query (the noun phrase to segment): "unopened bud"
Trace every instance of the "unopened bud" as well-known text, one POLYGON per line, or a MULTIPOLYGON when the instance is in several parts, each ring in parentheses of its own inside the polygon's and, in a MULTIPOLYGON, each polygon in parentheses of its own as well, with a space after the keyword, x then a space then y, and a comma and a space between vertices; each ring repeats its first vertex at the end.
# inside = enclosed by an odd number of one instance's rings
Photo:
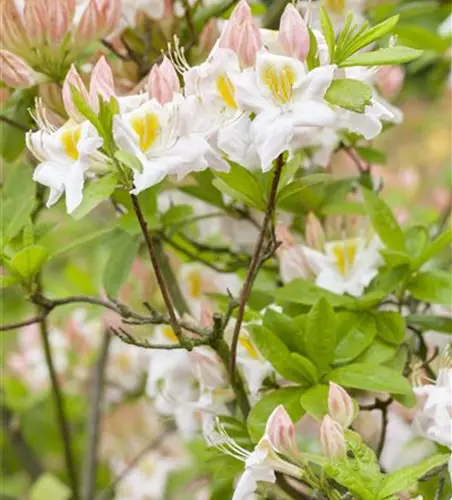
POLYGON ((27 50, 29 39, 27 32, 22 21, 22 17, 17 8, 16 7, 15 0, 5 0, 0 3, 0 9, 1 13, 0 18, 0 36, 1 46, 15 53, 22 54, 24 50, 27 50))
POLYGON ((82 15, 78 24, 75 35, 76 43, 83 44, 90 40, 102 38, 111 33, 118 25, 120 21, 121 11, 121 5, 120 0, 91 0, 82 15))
POLYGON ((237 44, 236 52, 243 68, 255 66, 257 54, 262 45, 262 42, 259 31, 252 20, 250 21, 246 21, 240 28, 239 36, 237 44))
POLYGON ((214 46, 219 36, 219 32, 216 19, 210 19, 208 23, 204 27, 200 34, 199 39, 199 43, 200 49, 202 53, 209 53, 214 46))
POLYGON ((219 47, 225 49, 230 49, 236 52, 239 38, 240 34, 240 26, 236 23, 230 20, 229 20, 224 27, 220 37, 219 43, 219 47))
POLYGON ((335 421, 327 414, 322 421, 320 429, 320 439, 323 451, 328 458, 333 459, 343 457, 346 451, 345 442, 344 431, 341 425, 335 421))
POLYGON ((296 58, 304 62, 309 52, 310 42, 309 32, 306 23, 294 5, 289 3, 286 7, 282 16, 281 17, 279 33, 279 42, 286 55, 296 58))
POLYGON ((330 417, 337 422, 344 428, 348 428, 354 419, 355 415, 355 407, 351 398, 343 388, 333 382, 329 382, 328 407, 330 417))
POLYGON ((291 419, 283 405, 279 405, 272 413, 267 421, 265 433, 274 449, 280 453, 282 453, 292 457, 300 454, 295 439, 295 427, 291 419))
POLYGON ((203 301, 201 304, 200 315, 200 323, 203 327, 207 328, 211 328, 213 325, 213 312, 212 308, 208 302, 203 301))
POLYGON ((112 96, 115 96, 114 80, 112 71, 104 56, 102 56, 93 69, 90 82, 90 94, 89 92, 91 106, 97 113, 99 106, 99 96, 105 101, 109 101, 112 96))
POLYGON ((314 249, 320 250, 323 248, 325 241, 325 235, 321 224, 318 218, 312 213, 310 213, 307 218, 306 225, 305 236, 308 246, 314 249))
POLYGON ((75 0, 61 0, 57 1, 51 0, 46 0, 42 2, 46 11, 42 14, 45 16, 45 34, 48 41, 54 44, 59 44, 67 33, 72 23, 72 20, 75 13, 75 0))
POLYGON ((248 21, 252 21, 252 14, 250 6, 246 0, 240 0, 235 8, 231 14, 230 21, 234 22, 240 25, 248 21))
POLYGON ((84 121, 84 118, 78 110, 73 100, 73 87, 78 91, 85 102, 89 102, 89 95, 84 83, 74 65, 72 65, 64 80, 62 92, 62 96, 65 109, 69 117, 78 122, 84 121))
POLYGON ((162 104, 169 102, 173 99, 173 91, 171 87, 167 81, 163 76, 158 66, 154 64, 149 75, 147 88, 148 94, 162 104))
POLYGON ((34 44, 39 45, 45 41, 47 25, 46 16, 47 16, 45 0, 27 0, 24 5, 24 24, 29 38, 34 44))
POLYGON ((167 81, 171 87, 174 92, 180 92, 180 84, 178 76, 176 70, 171 62, 168 57, 164 56, 163 60, 159 67, 160 71, 162 75, 167 81))
POLYGON ((2 50, 0 52, 0 79, 8 86, 14 88, 27 88, 36 84, 36 74, 22 59, 8 51, 2 50))

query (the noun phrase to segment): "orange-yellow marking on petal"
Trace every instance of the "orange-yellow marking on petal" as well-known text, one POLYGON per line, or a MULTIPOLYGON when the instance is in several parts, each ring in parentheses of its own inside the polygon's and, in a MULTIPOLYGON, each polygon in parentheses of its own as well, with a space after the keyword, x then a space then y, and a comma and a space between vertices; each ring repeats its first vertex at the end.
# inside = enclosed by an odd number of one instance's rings
POLYGON ((258 359, 258 353, 257 351, 249 339, 243 336, 239 336, 239 342, 241 346, 245 349, 249 357, 253 359, 258 359))
POLYGON ((344 14, 345 6, 345 0, 325 0, 325 5, 327 9, 335 13, 335 14, 342 15, 344 14))
POLYGON ((74 160, 78 160, 80 155, 77 147, 81 134, 81 127, 75 127, 71 128, 67 128, 61 135, 61 142, 66 153, 68 157, 74 160))
POLYGON ((261 75, 262 80, 267 87, 269 88, 275 101, 281 104, 288 102, 292 98, 293 86, 296 79, 296 75, 294 70, 290 65, 286 65, 279 69, 270 64, 264 66, 261 75))
POLYGON ((346 241, 342 242, 338 242, 333 248, 333 253, 335 257, 337 267, 340 273, 345 276, 353 265, 355 261, 356 255, 356 246, 357 246, 355 241, 346 241))
POLYGON ((143 116, 133 117, 131 120, 131 125, 133 129, 137 134, 139 138, 140 149, 145 152, 150 148, 155 141, 158 135, 159 131, 159 123, 157 115, 150 113, 143 116))
POLYGON ((216 81, 217 89, 226 104, 230 107, 234 109, 239 109, 235 99, 235 89, 230 79, 226 74, 221 74, 223 75, 218 76, 216 81))
POLYGON ((170 326, 166 325, 164 326, 163 327, 163 335, 169 340, 175 343, 179 342, 174 332, 170 326))

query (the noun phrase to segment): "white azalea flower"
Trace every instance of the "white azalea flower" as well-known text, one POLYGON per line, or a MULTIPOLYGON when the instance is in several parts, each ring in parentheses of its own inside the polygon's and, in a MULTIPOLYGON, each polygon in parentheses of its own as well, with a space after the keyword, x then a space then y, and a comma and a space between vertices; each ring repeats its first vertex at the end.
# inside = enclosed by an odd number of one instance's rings
POLYGON ((322 99, 332 80, 335 66, 319 67, 308 73, 303 63, 298 60, 261 51, 257 55, 256 70, 246 70, 240 74, 231 77, 236 89, 236 98, 241 107, 257 114, 251 125, 251 131, 263 171, 270 170, 273 161, 283 152, 291 149, 296 142, 297 136, 305 133, 307 129, 314 127, 334 126, 336 118, 335 113, 322 99))
POLYGON ((47 203, 48 207, 54 205, 65 192, 67 213, 73 212, 81 203, 83 196, 83 189, 85 172, 90 168, 90 156, 102 146, 103 141, 91 123, 74 124, 68 121, 64 126, 55 131, 40 130, 36 132, 29 132, 26 137, 27 145, 30 150, 39 161, 33 175, 35 181, 50 188, 50 193, 47 203))
POLYGON ((114 133, 116 142, 121 148, 137 157, 143 166, 142 171, 134 171, 134 183, 135 187, 132 192, 136 194, 161 181, 165 176, 175 174, 180 179, 190 172, 203 170, 208 167, 220 170, 227 171, 229 166, 213 149, 201 135, 192 133, 188 115, 184 110, 184 105, 189 105, 180 94, 175 96, 173 101, 163 105, 152 99, 131 112, 115 116, 114 123, 114 133))
POLYGON ((146 14, 152 19, 159 20, 164 17, 165 9, 165 0, 122 0, 122 16, 123 26, 134 26, 138 12, 142 12, 146 14))
POLYGON ((232 500, 249 500, 251 499, 260 481, 274 483, 276 480, 275 472, 280 472, 300 479, 302 475, 302 470, 297 466, 281 458, 272 444, 271 436, 279 431, 273 427, 278 427, 284 425, 272 416, 278 411, 277 407, 267 421, 266 429, 263 436, 257 444, 252 452, 239 446, 227 433, 223 426, 217 421, 217 432, 212 433, 209 439, 211 445, 215 446, 225 453, 230 455, 239 460, 245 462, 245 470, 237 483, 232 500))
POLYGON ((377 274, 377 270, 382 262, 379 252, 382 242, 375 236, 368 244, 364 238, 357 238, 345 240, 331 241, 324 244, 324 253, 303 245, 303 251, 306 262, 316 276, 316 285, 338 294, 343 294, 347 293, 354 296, 361 296, 366 287, 377 274))
POLYGON ((330 17, 335 32, 337 35, 343 27, 348 13, 352 12, 354 16, 354 22, 360 25, 365 21, 365 17, 363 15, 365 4, 364 0, 320 0, 315 2, 303 0, 300 4, 303 14, 308 17, 310 26, 312 28, 321 29, 320 12, 322 5, 326 8, 330 17))

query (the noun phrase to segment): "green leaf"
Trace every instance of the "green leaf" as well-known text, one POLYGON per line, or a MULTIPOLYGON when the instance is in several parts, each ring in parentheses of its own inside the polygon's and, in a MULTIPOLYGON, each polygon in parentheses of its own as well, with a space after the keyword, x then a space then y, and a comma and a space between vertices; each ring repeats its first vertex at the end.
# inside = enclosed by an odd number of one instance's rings
POLYGON ((317 420, 321 420, 328 412, 328 398, 329 386, 319 384, 309 389, 302 394, 300 401, 301 405, 306 412, 317 420))
POLYGON ((359 157, 367 163, 373 165, 382 165, 386 164, 387 158, 385 153, 376 149, 368 147, 355 147, 355 150, 359 157))
POLYGON ((376 311, 374 316, 377 323, 378 333, 381 339, 390 344, 395 345, 400 345, 404 340, 406 327, 405 320, 398 312, 384 311, 376 311))
POLYGON ((317 185, 329 183, 336 181, 337 177, 331 174, 324 174, 321 173, 317 174, 313 174, 305 176, 290 183, 278 192, 277 203, 283 202, 286 199, 295 196, 301 196, 303 191, 310 187, 317 185))
POLYGON ((452 298, 452 281, 449 272, 437 270, 430 271, 420 272, 408 283, 407 288, 413 296, 419 300, 435 304, 450 305, 452 298))
POLYGON ((431 330, 436 331, 448 333, 452 333, 452 318, 436 316, 409 315, 406 319, 408 324, 419 328, 423 331, 431 330))
POLYGON ((329 57, 330 55, 330 61, 333 61, 335 45, 335 35, 334 28, 326 8, 323 5, 320 10, 320 21, 323 35, 324 35, 326 43, 328 47, 329 57))
POLYGON ((387 361, 394 357, 396 353, 396 347, 390 345, 385 343, 377 338, 373 342, 368 349, 355 360, 355 363, 364 364, 378 365, 387 361))
POLYGON ((20 281, 18 278, 14 276, 0 275, 0 288, 4 288, 18 284, 20 281))
POLYGON ((305 339, 305 349, 308 356, 316 365, 321 370, 326 370, 334 358, 334 352, 336 345, 336 331, 337 323, 334 311, 328 301, 324 298, 320 298, 318 302, 314 305, 308 315, 306 324, 305 339))
POLYGON ((127 278, 132 265, 136 257, 139 243, 139 239, 130 235, 124 231, 120 237, 115 240, 115 244, 112 250, 104 270, 103 277, 103 285, 108 296, 114 298, 127 278))
POLYGON ((114 155, 117 160, 124 165, 134 171, 142 172, 143 166, 141 162, 138 157, 124 150, 117 150, 114 155))
POLYGON ((362 48, 367 46, 391 32, 397 24, 399 19, 398 14, 365 31, 358 36, 353 38, 341 52, 341 59, 335 61, 339 63, 342 62, 343 58, 347 58, 362 48))
POLYGON ((394 216, 386 203, 382 200, 373 192, 363 188, 362 190, 366 209, 375 230, 382 241, 386 244, 388 248, 403 252, 405 251, 405 240, 404 235, 394 216))
POLYGON ((389 65, 406 63, 414 60, 421 56, 422 51, 410 48, 409 47, 397 46, 398 47, 387 48, 369 52, 366 52, 354 55, 341 62, 338 66, 341 67, 364 66, 368 66, 389 65))
POLYGON ((357 363, 334 369, 330 374, 330 379, 340 385, 347 387, 370 391, 385 392, 396 394, 411 394, 412 390, 410 383, 397 371, 381 366, 365 363, 357 363))
POLYGON ((334 358, 334 364, 340 364, 352 361, 362 353, 372 344, 377 332, 375 323, 371 317, 366 315, 368 322, 364 325, 357 325, 351 328, 348 334, 341 339, 336 346, 334 358))
POLYGON ((440 455, 435 455, 428 458, 419 464, 399 470, 386 476, 381 483, 382 486, 377 496, 377 500, 384 500, 399 492, 407 490, 412 486, 423 476, 433 469, 440 467, 448 461, 449 455, 447 454, 440 455))
POLYGON ((291 352, 290 356, 294 363, 296 364, 298 372, 303 375, 307 383, 311 385, 317 383, 319 376, 316 366, 307 358, 301 355, 296 352, 291 352))
POLYGON ((317 286, 311 282, 300 278, 292 281, 283 287, 272 291, 273 296, 278 300, 307 305, 313 305, 322 297, 326 298, 333 307, 352 306, 356 303, 356 300, 350 297, 335 294, 317 286))
POLYGON ((33 485, 28 495, 29 500, 68 500, 71 498, 72 494, 70 489, 54 475, 49 473, 45 473, 39 477, 39 478, 33 485))
POLYGON ((82 202, 76 210, 71 214, 74 220, 79 220, 87 215, 103 201, 109 198, 117 186, 119 174, 115 172, 113 172, 98 180, 92 181, 86 189, 85 189, 82 202))
POLYGON ((345 78, 333 80, 324 97, 328 103, 359 113, 364 113, 366 106, 370 104, 372 96, 372 90, 370 86, 360 81, 345 78))
POLYGON ((247 328, 254 343, 262 354, 272 365, 277 372, 285 378, 292 381, 300 382, 304 382, 304 374, 298 368, 296 363, 291 359, 289 350, 285 344, 273 333, 263 326, 257 325, 249 325, 247 328))
POLYGON ((434 51, 440 53, 442 53, 448 49, 449 45, 448 40, 441 37, 440 35, 421 26, 412 24, 405 24, 397 26, 395 33, 398 37, 398 42, 404 45, 417 49, 428 51, 434 51))
POLYGON ((283 405, 294 423, 297 423, 303 415, 304 411, 300 403, 300 399, 305 389, 298 387, 288 387, 273 391, 264 395, 252 408, 247 420, 247 424, 249 433, 254 442, 258 442, 264 433, 266 424, 269 416, 278 405, 283 405))
POLYGON ((380 250, 380 253, 384 259, 385 262, 388 267, 399 267, 406 264, 408 265, 412 262, 410 256, 408 253, 395 250, 387 249, 388 248, 380 250))
POLYGON ((430 260, 438 254, 439 254, 446 249, 449 248, 452 243, 452 229, 448 229, 441 234, 426 248, 424 250, 416 262, 416 266, 419 267, 426 262, 430 260))
POLYGON ((88 102, 86 102, 82 95, 79 91, 75 86, 71 85, 71 92, 73 101, 77 109, 88 121, 92 123, 102 137, 105 135, 102 125, 97 115, 92 108, 88 102))
POLYGON ((291 350, 303 354, 303 338, 304 334, 303 329, 296 325, 292 318, 291 318, 285 314, 277 312, 272 309, 267 309, 263 318, 263 325, 271 331, 285 343, 285 345, 291 350))
POLYGON ((261 186, 257 178, 248 170, 236 164, 232 163, 230 173, 216 172, 215 174, 217 178, 213 183, 220 191, 224 191, 240 201, 244 201, 249 205, 256 208, 264 210, 266 205, 264 200, 261 186))
POLYGON ((312 30, 308 28, 310 42, 308 56, 307 54, 306 63, 308 68, 310 72, 311 71, 320 65, 318 53, 318 45, 317 40, 312 30))
POLYGON ((87 234, 75 239, 68 244, 59 248, 59 249, 51 254, 49 258, 52 258, 63 255, 63 254, 71 251, 80 246, 83 246, 97 239, 99 239, 113 232, 116 229, 113 227, 106 227, 87 234))
POLYGON ((46 261, 49 255, 47 249, 38 245, 33 245, 22 250, 14 256, 11 262, 11 265, 15 272, 27 281, 33 278, 40 270, 46 261))
POLYGON ((164 226, 169 226, 183 221, 191 217, 194 211, 192 205, 175 205, 169 208, 162 217, 161 221, 164 226))

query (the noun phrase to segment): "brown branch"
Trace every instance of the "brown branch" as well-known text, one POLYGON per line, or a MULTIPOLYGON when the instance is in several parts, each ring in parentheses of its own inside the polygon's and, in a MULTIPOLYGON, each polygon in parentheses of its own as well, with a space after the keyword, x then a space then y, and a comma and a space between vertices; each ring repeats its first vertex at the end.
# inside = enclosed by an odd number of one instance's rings
POLYGON ((240 295, 239 306, 235 327, 233 334, 231 346, 231 362, 230 373, 232 378, 234 378, 236 367, 236 356, 240 330, 243 320, 246 304, 252 289, 255 277, 255 271, 261 263, 261 254, 264 243, 266 232, 274 213, 276 202, 276 198, 278 186, 283 166, 283 159, 281 155, 277 160, 267 208, 258 239, 243 287, 240 295))
POLYGON ((8 117, 2 114, 0 114, 0 121, 5 123, 12 127, 13 127, 24 132, 28 132, 31 128, 8 117))
POLYGON ((24 321, 5 325, 0 325, 0 331, 6 331, 15 329, 31 325, 37 323, 41 322, 44 318, 46 316, 39 315, 24 321))
POLYGON ((87 421, 88 446, 87 447, 83 465, 81 495, 82 500, 92 500, 94 497, 96 477, 98 448, 100 425, 101 409, 103 398, 104 381, 108 358, 109 349, 112 337, 109 332, 105 332, 99 352, 98 358, 94 367, 94 372, 90 405, 90 410, 87 421))
POLYGON ((379 459, 384 447, 386 437, 388 420, 388 411, 389 407, 393 402, 393 398, 391 397, 384 401, 377 398, 373 404, 369 405, 360 405, 358 409, 366 411, 380 410, 382 418, 382 425, 380 437, 377 448, 376 454, 379 459))
POLYGON ((171 298, 164 278, 161 272, 158 259, 156 255, 156 251, 153 240, 149 233, 146 220, 140 206, 138 198, 132 194, 131 197, 134 210, 147 246, 148 252, 161 293, 169 316, 170 324, 181 345, 185 346, 185 340, 178 322, 171 298))

